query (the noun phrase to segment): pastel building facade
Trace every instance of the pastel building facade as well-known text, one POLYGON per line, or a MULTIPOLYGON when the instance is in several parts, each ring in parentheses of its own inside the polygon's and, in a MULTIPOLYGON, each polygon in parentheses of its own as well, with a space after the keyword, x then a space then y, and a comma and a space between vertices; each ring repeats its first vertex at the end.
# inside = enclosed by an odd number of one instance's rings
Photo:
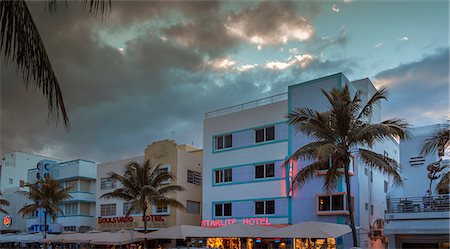
MULTIPOLYGON (((96 190, 95 186, 96 178, 96 163, 88 160, 77 159, 77 160, 68 161, 59 163, 51 160, 41 160, 35 169, 28 170, 28 178, 27 182, 34 183, 39 179, 49 175, 54 179, 60 182, 63 187, 68 187, 72 188, 69 192, 71 198, 63 202, 61 206, 63 213, 59 215, 54 222, 49 217, 47 221, 48 227, 48 231, 52 233, 59 233, 63 231, 85 232, 94 229, 96 190)), ((26 219, 26 228, 31 232, 36 232, 43 231, 44 221, 44 214, 43 210, 39 210, 35 215, 26 219)))
POLYGON ((171 140, 162 140, 150 144, 145 150, 145 155, 137 157, 105 163, 99 164, 97 168, 97 202, 96 206, 97 214, 96 229, 103 230, 135 229, 139 230, 143 229, 142 213, 138 211, 134 212, 127 217, 125 217, 129 204, 122 200, 118 199, 109 199, 101 198, 102 195, 121 187, 120 183, 115 181, 108 176, 111 171, 123 175, 125 166, 128 162, 135 161, 139 163, 149 160, 160 165, 160 169, 170 172, 176 177, 174 182, 167 182, 167 184, 174 184, 183 186, 186 191, 171 193, 170 196, 176 199, 186 207, 186 211, 166 206, 152 206, 146 215, 148 230, 157 230, 162 228, 180 224, 189 225, 200 225, 201 221, 202 179, 202 150, 185 144, 178 144, 171 140))
POLYGON ((386 223, 384 231, 388 236, 389 242, 389 248, 449 248, 450 220, 450 207, 449 194, 436 191, 436 185, 440 180, 449 170, 450 163, 448 157, 443 157, 439 164, 440 157, 437 151, 430 155, 424 155, 420 154, 421 146, 426 138, 434 131, 445 125, 443 124, 436 124, 412 129, 412 137, 406 140, 400 142, 400 146, 402 171, 404 178, 403 184, 394 188, 389 194, 388 199, 388 208, 386 214, 386 223), (448 165, 436 174, 439 178, 430 182, 428 169, 429 165, 438 162, 438 166, 448 165), (429 190, 431 187, 431 194, 429 190))
POLYGON ((0 190, 2 193, 2 198, 9 201, 11 205, 2 207, 9 213, 7 214, 0 213, 0 220, 2 221, 0 225, 0 233, 7 232, 24 232, 28 231, 26 225, 26 219, 17 214, 17 211, 29 202, 23 195, 17 193, 17 192, 26 190, 23 186, 27 181, 27 173, 29 169, 37 168, 36 167, 39 161, 44 160, 57 160, 52 158, 34 154, 17 151, 2 155, 0 166, 0 190), (3 222, 6 215, 10 218, 10 223, 6 224, 3 222))
MULTIPOLYGON (((292 224, 304 221, 319 221, 339 223, 343 224, 348 222, 348 213, 345 200, 345 183, 340 181, 336 193, 328 193, 323 190, 323 176, 318 175, 299 189, 290 192, 290 180, 302 168, 308 165, 308 162, 299 161, 282 167, 284 160, 299 148, 312 140, 288 125, 286 115, 297 107, 307 107, 322 111, 329 110, 328 102, 320 89, 330 90, 348 85, 353 94, 358 90, 364 91, 363 101, 367 101, 376 90, 371 82, 367 79, 351 82, 341 73, 290 86, 286 93, 207 113, 204 122, 204 147, 203 220, 202 225, 207 226, 225 225, 232 222, 254 224, 292 224)), ((355 157, 350 164, 353 172, 351 180, 356 226, 360 227, 358 239, 363 248, 383 247, 384 241, 383 236, 373 230, 380 229, 386 208, 386 194, 392 186, 390 180, 379 172, 370 170, 355 157)), ((378 153, 388 155, 392 158, 399 160, 398 142, 393 139, 389 139, 371 149, 378 153)), ((347 248, 351 246, 351 235, 335 240, 338 248, 347 248)), ((381 109, 379 106, 375 111, 373 122, 379 121, 381 109)))

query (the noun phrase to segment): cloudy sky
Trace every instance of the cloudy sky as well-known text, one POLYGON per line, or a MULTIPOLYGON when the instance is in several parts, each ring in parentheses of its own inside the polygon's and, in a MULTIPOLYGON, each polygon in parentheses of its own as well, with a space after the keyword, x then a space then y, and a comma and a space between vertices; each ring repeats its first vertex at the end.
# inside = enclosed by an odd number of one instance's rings
POLYGON ((147 144, 159 139, 174 138, 180 143, 190 143, 201 148, 204 113, 212 110, 285 92, 289 85, 343 71, 350 80, 369 77, 376 86, 386 85, 391 89, 388 103, 383 106, 383 118, 397 117, 406 119, 416 126, 440 122, 449 112, 449 1, 343 1, 226 2, 210 1, 158 2, 154 1, 122 2, 113 1, 112 10, 107 19, 92 15, 82 8, 69 4, 68 8, 63 7, 53 14, 48 12, 42 3, 30 2, 30 9, 43 39, 62 89, 71 124, 70 133, 48 121, 46 101, 38 92, 26 92, 13 66, 1 65, 1 154, 17 150, 45 155, 67 160, 81 158, 101 162, 142 154, 147 144))

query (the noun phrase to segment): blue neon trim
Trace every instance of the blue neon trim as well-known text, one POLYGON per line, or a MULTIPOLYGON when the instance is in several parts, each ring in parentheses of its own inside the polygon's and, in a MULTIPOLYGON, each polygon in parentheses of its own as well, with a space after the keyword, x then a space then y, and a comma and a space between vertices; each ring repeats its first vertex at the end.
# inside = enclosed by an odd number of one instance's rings
POLYGON ((235 219, 252 218, 290 218, 286 215, 269 215, 265 214, 263 215, 255 215, 251 217, 245 216, 213 216, 213 219, 235 219))
POLYGON ((259 201, 272 200, 281 199, 285 199, 288 197, 284 197, 280 196, 282 197, 273 197, 261 198, 245 199, 233 200, 217 201, 213 201, 212 204, 228 203, 233 202, 237 202, 254 201, 259 201))

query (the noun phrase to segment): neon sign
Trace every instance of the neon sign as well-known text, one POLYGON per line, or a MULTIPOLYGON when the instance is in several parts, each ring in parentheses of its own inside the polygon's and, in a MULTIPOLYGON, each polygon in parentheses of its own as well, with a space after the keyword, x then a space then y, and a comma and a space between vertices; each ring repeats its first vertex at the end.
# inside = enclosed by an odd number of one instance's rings
POLYGON ((10 227, 12 222, 12 220, 10 216, 8 215, 3 218, 3 223, 6 227, 10 227))
MULTIPOLYGON (((130 223, 134 222, 134 217, 130 216, 125 216, 121 217, 98 217, 97 222, 99 223, 97 224, 108 223, 130 223)), ((148 215, 144 218, 148 221, 164 221, 164 218, 160 215, 148 215)), ((143 219, 141 216, 141 220, 143 221, 143 219)))
POLYGON ((239 223, 241 224, 254 225, 271 225, 270 221, 269 223, 269 218, 245 218, 239 219, 231 218, 229 219, 224 219, 206 220, 202 220, 202 226, 205 227, 213 227, 226 226, 239 223))

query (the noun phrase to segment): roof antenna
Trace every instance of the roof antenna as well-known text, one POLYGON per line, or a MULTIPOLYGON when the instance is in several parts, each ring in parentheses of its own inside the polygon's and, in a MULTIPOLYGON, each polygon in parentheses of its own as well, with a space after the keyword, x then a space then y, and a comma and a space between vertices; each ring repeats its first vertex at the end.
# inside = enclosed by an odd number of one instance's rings
POLYGON ((172 140, 175 140, 175 132, 173 129, 171 133, 172 135, 172 140))

